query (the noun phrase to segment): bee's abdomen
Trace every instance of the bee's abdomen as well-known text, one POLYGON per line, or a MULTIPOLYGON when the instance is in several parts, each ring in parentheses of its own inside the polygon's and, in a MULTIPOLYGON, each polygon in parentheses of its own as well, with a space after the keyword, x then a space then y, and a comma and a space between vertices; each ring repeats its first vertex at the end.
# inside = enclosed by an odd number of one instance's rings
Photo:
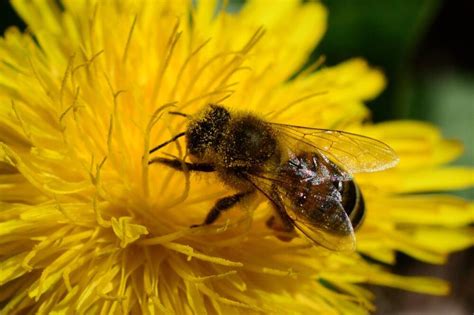
POLYGON ((363 220, 365 211, 365 204, 361 193, 356 183, 349 177, 335 164, 319 155, 309 152, 303 152, 291 158, 285 163, 281 167, 279 174, 281 181, 279 185, 286 196, 299 211, 310 214, 312 209, 319 209, 316 213, 334 213, 336 202, 342 206, 349 217, 354 229, 358 228, 361 224, 363 220))
POLYGON ((357 184, 352 180, 350 181, 346 181, 342 183, 342 193, 341 191, 342 199, 342 205, 347 214, 351 220, 352 225, 354 229, 356 229, 361 226, 362 223, 365 216, 365 204, 363 196, 357 184))

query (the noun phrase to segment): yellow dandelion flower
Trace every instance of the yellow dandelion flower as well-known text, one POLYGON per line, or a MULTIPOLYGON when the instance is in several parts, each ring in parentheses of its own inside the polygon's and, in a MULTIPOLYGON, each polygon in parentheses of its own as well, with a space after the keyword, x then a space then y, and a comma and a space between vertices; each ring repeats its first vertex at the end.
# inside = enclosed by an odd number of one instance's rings
MULTIPOLYGON (((274 313, 283 314, 363 314, 374 309, 372 295, 362 284, 378 284, 433 294, 446 294, 449 286, 438 279, 397 276, 373 261, 393 264, 396 250, 430 263, 443 263, 449 253, 473 244, 473 234, 468 225, 474 221, 474 206, 469 202, 446 195, 410 194, 440 190, 456 189, 474 185, 473 169, 443 166, 461 154, 461 144, 443 138, 434 126, 408 121, 368 125, 361 123, 369 114, 362 102, 376 96, 384 86, 384 75, 357 58, 334 67, 308 70, 289 80, 303 64, 325 31, 326 11, 319 2, 277 1, 270 8, 262 1, 248 1, 239 12, 229 13, 211 1, 199 1, 194 7, 190 1, 40 1, 12 0, 13 5, 28 25, 27 33, 11 27, 0 40, 0 301, 3 313, 198 314, 274 313), (396 149, 401 161, 397 168, 376 173, 356 175, 366 200, 367 216, 357 235, 357 253, 335 253, 298 238, 283 243, 265 223, 273 213, 269 203, 257 198, 226 213, 212 226, 192 230, 189 225, 201 222, 216 200, 231 191, 211 176, 193 176, 155 164, 148 165, 150 149, 184 130, 186 120, 166 113, 171 110, 194 114, 209 103, 219 103, 232 108, 256 113, 270 121, 325 128, 339 128, 381 139, 396 149)), ((163 152, 184 158, 186 152, 179 140, 163 152)))

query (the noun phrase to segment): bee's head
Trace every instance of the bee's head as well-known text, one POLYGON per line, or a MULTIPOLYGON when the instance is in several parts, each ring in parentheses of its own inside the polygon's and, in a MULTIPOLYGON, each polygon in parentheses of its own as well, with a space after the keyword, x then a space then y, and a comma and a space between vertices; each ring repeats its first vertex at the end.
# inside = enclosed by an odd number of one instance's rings
POLYGON ((187 144, 188 153, 197 158, 203 158, 205 154, 208 150, 215 150, 221 141, 223 134, 231 118, 228 110, 221 106, 213 104, 210 104, 203 112, 199 118, 191 121, 186 132, 187 144))

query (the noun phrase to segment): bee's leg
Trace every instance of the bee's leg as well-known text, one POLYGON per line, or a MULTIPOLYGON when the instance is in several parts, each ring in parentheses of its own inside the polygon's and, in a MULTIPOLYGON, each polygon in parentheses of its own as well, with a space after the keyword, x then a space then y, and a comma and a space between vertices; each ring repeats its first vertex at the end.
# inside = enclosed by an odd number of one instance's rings
POLYGON ((148 164, 157 163, 163 164, 176 170, 183 171, 194 171, 207 172, 211 172, 215 171, 215 169, 213 165, 205 163, 190 163, 183 161, 179 159, 171 159, 158 157, 153 159, 148 162, 148 164))
POLYGON ((274 190, 271 195, 272 203, 276 211, 277 215, 269 218, 266 223, 267 226, 275 231, 284 233, 284 235, 277 235, 278 238, 283 241, 291 241, 293 238, 294 227, 291 218, 287 214, 284 206, 278 193, 274 190))
POLYGON ((224 211, 228 210, 239 202, 245 197, 255 192, 253 190, 251 191, 241 192, 234 195, 222 198, 218 200, 208 213, 203 223, 197 225, 193 225, 190 227, 197 227, 211 224, 216 221, 220 214, 224 211))

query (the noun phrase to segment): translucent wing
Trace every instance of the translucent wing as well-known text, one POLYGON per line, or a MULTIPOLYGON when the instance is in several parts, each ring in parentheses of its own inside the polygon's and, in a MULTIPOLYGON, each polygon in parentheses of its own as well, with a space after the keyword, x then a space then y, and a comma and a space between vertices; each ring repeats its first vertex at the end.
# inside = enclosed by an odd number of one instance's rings
POLYGON ((336 130, 331 130, 296 126, 272 123, 271 125, 278 133, 279 138, 294 151, 300 150, 315 151, 326 156, 333 161, 342 167, 350 173, 371 172, 378 171, 393 167, 398 163, 399 159, 395 152, 387 145, 381 141, 360 135, 350 133, 336 130))
POLYGON ((294 226, 314 242, 329 249, 337 251, 351 251, 355 249, 355 237, 351 221, 342 205, 342 197, 340 191, 340 181, 347 180, 342 170, 332 163, 319 156, 308 153, 303 153, 298 155, 294 155, 291 159, 284 163, 276 174, 247 174, 249 181, 278 207, 282 207, 294 226), (328 177, 323 174, 331 172, 335 176, 328 177))
POLYGON ((337 209, 334 207, 331 214, 329 214, 330 220, 323 225, 317 224, 314 223, 314 215, 321 218, 322 214, 318 212, 313 213, 313 217, 308 218, 308 217, 297 216, 298 219, 294 221, 294 225, 307 237, 314 242, 324 247, 334 251, 354 251, 356 247, 356 241, 354 232, 350 220, 345 212, 339 204, 337 209), (344 230, 345 234, 339 234, 329 230, 328 227, 332 229, 337 225, 339 230, 344 230))

